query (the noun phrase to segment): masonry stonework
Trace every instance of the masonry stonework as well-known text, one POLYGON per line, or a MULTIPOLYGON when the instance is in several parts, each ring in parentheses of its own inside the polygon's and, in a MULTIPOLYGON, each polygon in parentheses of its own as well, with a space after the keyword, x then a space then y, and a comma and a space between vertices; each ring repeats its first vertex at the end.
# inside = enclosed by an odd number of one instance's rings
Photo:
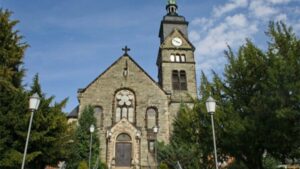
POLYGON ((85 107, 90 105, 95 107, 97 123, 97 131, 99 135, 100 145, 100 158, 104 162, 112 169, 142 169, 156 166, 155 153, 155 149, 154 144, 156 140, 169 143, 170 137, 172 130, 172 124, 179 111, 180 105, 184 103, 192 107, 192 99, 197 97, 194 51, 195 49, 189 41, 187 32, 188 23, 183 16, 177 14, 177 4, 167 4, 168 13, 161 22, 159 37, 161 41, 157 58, 158 74, 158 82, 152 79, 126 52, 116 61, 85 88, 78 91, 79 106, 70 113, 70 121, 80 117, 80 113, 85 107), (158 127, 158 133, 154 128, 158 127))

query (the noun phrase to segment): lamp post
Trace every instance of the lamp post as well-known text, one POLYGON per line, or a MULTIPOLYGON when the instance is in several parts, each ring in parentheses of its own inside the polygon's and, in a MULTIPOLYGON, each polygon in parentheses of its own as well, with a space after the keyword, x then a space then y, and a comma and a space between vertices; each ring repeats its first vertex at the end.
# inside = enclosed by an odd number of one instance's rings
POLYGON ((154 126, 153 129, 153 133, 155 133, 155 144, 154 145, 155 157, 156 169, 157 169, 158 164, 157 155, 157 135, 159 128, 156 126, 154 126))
POLYGON ((31 129, 34 113, 38 108, 40 103, 40 98, 38 94, 37 93, 33 94, 30 98, 29 103, 29 109, 31 110, 31 114, 28 130, 26 142, 24 151, 22 165, 21 169, 24 169, 26 157, 28 145, 31 129))
POLYGON ((215 162, 216 169, 218 169, 217 151, 216 148, 216 140, 215 136, 214 121, 213 116, 215 112, 216 106, 216 102, 211 96, 207 99, 206 103, 206 107, 207 111, 211 116, 212 129, 213 137, 214 152, 215 162))
POLYGON ((89 159, 89 169, 91 168, 91 163, 92 149, 92 135, 95 129, 95 126, 92 124, 89 129, 90 129, 90 144, 89 159))

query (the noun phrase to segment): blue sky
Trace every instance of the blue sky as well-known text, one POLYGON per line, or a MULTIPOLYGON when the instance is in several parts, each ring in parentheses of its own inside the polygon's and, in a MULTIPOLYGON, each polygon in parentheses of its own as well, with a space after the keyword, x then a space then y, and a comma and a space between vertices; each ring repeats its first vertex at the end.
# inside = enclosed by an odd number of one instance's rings
MULTIPOLYGON (((77 89, 85 87, 124 53, 120 49, 127 44, 131 49, 130 54, 153 78, 157 80, 157 68, 155 64, 159 45, 158 31, 161 19, 166 13, 165 8, 166 0, 109 0, 28 0, 0 0, 0 8, 8 8, 14 12, 13 18, 21 21, 17 27, 30 47, 26 52, 25 60, 26 76, 24 83, 29 86, 35 73, 39 73, 43 90, 48 96, 55 95, 57 102, 67 97, 69 101, 65 111, 67 112, 77 105, 77 89)), ((298 36, 300 31, 300 0, 178 0, 179 14, 185 16, 190 23, 189 28, 190 41, 196 46, 197 74, 203 71, 209 74, 212 68, 221 74, 226 61, 223 53, 227 44, 236 49, 245 42, 245 38, 249 38, 262 48, 266 47, 266 37, 264 33, 270 20, 282 20, 292 26, 298 36)))

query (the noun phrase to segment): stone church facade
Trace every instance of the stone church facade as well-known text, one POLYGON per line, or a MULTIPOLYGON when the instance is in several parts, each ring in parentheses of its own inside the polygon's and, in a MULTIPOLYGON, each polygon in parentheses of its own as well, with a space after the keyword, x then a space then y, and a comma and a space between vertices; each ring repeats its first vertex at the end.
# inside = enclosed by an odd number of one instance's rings
POLYGON ((97 131, 99 134, 101 152, 99 157, 112 169, 116 169, 120 168, 125 169, 141 169, 155 166, 155 140, 169 142, 171 131, 172 133, 172 123, 178 112, 181 103, 192 104, 191 98, 197 98, 194 51, 195 49, 188 39, 188 23, 183 16, 177 15, 177 5, 175 0, 169 0, 166 7, 167 13, 162 19, 159 33, 160 43, 157 59, 158 73, 158 83, 154 80, 129 56, 127 47, 124 49, 125 53, 85 88, 78 90, 78 94, 79 106, 68 115, 70 120, 80 118, 80 113, 84 107, 90 105, 94 107, 95 115, 97 122, 97 131), (154 127, 158 127, 158 131, 153 131, 154 127))

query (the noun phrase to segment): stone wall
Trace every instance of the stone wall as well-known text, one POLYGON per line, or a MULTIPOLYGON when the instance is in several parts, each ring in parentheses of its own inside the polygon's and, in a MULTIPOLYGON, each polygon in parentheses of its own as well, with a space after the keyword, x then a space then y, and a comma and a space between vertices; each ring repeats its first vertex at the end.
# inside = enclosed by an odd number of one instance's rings
MULTIPOLYGON (((118 60, 86 88, 80 92, 78 96, 80 104, 79 111, 80 113, 86 105, 101 106, 103 110, 103 127, 99 128, 101 151, 101 159, 106 162, 106 148, 107 140, 106 138, 107 130, 115 125, 114 114, 115 112, 114 107, 115 93, 121 89, 128 89, 134 93, 136 102, 135 113, 135 118, 136 120, 133 125, 141 131, 141 166, 147 166, 147 156, 149 156, 148 148, 147 133, 145 126, 145 119, 147 107, 156 107, 158 112, 158 123, 159 127, 158 140, 168 142, 170 134, 169 121, 169 112, 168 108, 169 104, 169 99, 165 92, 129 57, 127 56, 123 56, 118 60), (128 72, 127 76, 124 76, 124 71, 126 68, 128 72)), ((100 120, 101 116, 97 118, 100 120)))

